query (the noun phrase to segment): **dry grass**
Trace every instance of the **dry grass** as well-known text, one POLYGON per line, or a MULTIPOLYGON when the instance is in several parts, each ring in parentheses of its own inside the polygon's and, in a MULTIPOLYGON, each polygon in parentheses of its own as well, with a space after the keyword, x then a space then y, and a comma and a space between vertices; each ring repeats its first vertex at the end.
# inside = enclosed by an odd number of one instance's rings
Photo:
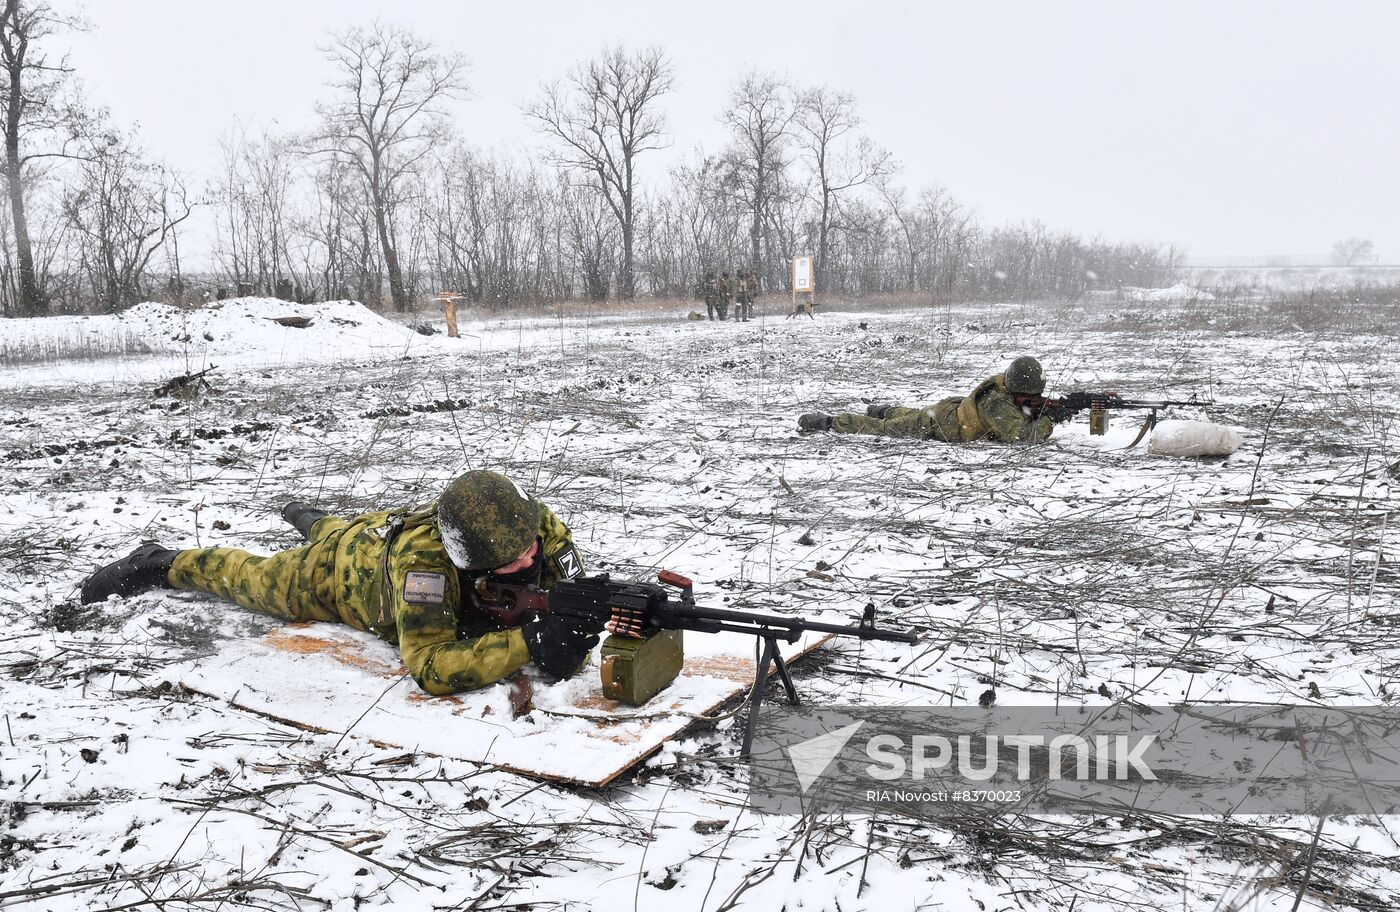
POLYGON ((67 361, 92 361, 149 354, 151 350, 138 333, 130 330, 115 329, 96 335, 75 329, 70 335, 31 340, 0 341, 0 367, 13 367, 67 361))

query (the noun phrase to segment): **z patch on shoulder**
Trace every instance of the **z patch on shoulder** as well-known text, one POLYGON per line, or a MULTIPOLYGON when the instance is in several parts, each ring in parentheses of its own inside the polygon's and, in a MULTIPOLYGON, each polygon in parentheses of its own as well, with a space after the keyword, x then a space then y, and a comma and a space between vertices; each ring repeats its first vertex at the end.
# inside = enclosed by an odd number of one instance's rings
POLYGON ((446 578, 443 574, 422 572, 410 572, 406 574, 403 592, 403 599, 406 603, 421 605, 439 605, 444 602, 446 591, 446 578))
POLYGON ((554 557, 562 579, 571 579, 579 575, 580 567, 577 554, 572 548, 568 548, 554 557))

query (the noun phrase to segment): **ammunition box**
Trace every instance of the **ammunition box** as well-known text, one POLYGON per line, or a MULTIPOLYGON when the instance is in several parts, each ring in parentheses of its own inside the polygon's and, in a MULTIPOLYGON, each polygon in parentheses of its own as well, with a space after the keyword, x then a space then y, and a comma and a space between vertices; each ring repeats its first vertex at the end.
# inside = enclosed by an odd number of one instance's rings
POLYGON ((639 638, 614 635, 608 637, 603 644, 600 673, 603 693, 607 697, 629 705, 640 706, 671 683, 679 674, 684 662, 682 630, 664 630, 639 638))
POLYGON ((1105 435, 1108 422, 1108 415, 1105 409, 1091 407, 1089 417, 1090 434, 1098 436, 1105 435))

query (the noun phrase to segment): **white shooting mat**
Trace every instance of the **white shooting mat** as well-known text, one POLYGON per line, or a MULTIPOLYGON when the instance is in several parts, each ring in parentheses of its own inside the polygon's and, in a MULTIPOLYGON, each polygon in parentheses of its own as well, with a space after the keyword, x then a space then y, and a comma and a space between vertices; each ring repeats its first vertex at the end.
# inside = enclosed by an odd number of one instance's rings
MULTIPOLYGON (((505 683, 449 697, 427 695, 407 674, 395 648, 369 634, 335 623, 302 623, 278 627, 259 638, 225 643, 218 656, 169 669, 168 676, 189 690, 228 701, 230 705, 312 731, 351 734, 377 744, 477 762, 535 778, 596 787, 604 785, 660 748, 666 740, 751 687, 755 670, 754 637, 740 634, 685 634, 685 666, 676 680, 642 707, 631 707, 602 696, 596 660, 571 679, 551 685, 534 676, 533 711, 513 721, 505 683)), ((797 643, 779 645, 787 661, 801 657, 829 637, 808 632, 797 643)))

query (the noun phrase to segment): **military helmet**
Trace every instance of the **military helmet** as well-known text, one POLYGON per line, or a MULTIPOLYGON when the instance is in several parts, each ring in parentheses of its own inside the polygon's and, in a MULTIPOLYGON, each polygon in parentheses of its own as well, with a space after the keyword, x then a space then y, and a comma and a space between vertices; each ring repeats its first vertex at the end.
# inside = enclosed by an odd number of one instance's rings
POLYGON ((485 571, 511 563, 527 550, 539 533, 543 508, 540 503, 527 495, 514 481, 497 472, 478 470, 460 475, 450 483, 437 502, 437 518, 442 541, 453 564, 466 571, 485 571))
POLYGON ((1034 357, 1022 356, 1011 362, 1004 375, 1007 389, 1013 393, 1027 395, 1041 395, 1045 387, 1045 378, 1041 364, 1034 357))

